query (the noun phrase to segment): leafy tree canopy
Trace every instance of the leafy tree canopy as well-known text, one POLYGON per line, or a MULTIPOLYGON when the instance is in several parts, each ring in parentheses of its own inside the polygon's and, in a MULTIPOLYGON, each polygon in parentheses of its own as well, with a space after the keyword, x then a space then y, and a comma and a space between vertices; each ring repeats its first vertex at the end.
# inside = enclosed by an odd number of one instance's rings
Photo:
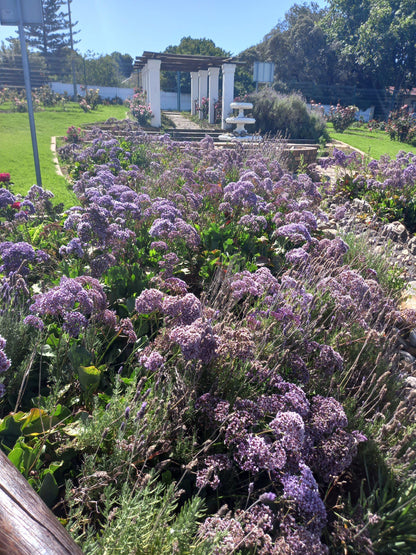
POLYGON ((164 53, 195 55, 200 55, 224 57, 231 56, 231 53, 221 48, 216 46, 214 42, 210 39, 202 38, 204 39, 196 39, 189 37, 183 37, 178 45, 174 46, 173 45, 169 46, 165 49, 164 53))
POLYGON ((111 86, 120 86, 123 81, 130 76, 133 66, 133 58, 128 54, 124 54, 116 51, 111 54, 103 55, 99 55, 89 52, 84 56, 77 55, 76 60, 76 69, 77 81, 86 85, 111 86))
POLYGON ((309 4, 296 4, 288 11, 283 19, 268 33, 260 44, 245 51, 239 56, 245 59, 264 61, 271 61, 275 63, 275 76, 277 80, 285 82, 307 82, 332 84, 335 80, 339 80, 340 76, 335 49, 328 40, 323 28, 319 24, 325 12, 315 3, 309 4))
POLYGON ((393 85, 397 87, 414 85, 416 78, 416 9, 414 0, 330 0, 328 12, 322 23, 329 37, 338 44, 343 61, 356 72, 357 85, 379 87, 393 85))
MULTIPOLYGON (((163 53, 185 55, 199 55, 225 57, 231 56, 231 54, 223 49, 216 46, 214 42, 210 39, 194 39, 189 36, 182 38, 179 44, 175 46, 171 45, 166 48, 163 53)), ((167 91, 175 91, 177 87, 177 78, 175 72, 169 71, 163 71, 161 77, 161 89, 167 91)), ((180 86, 182 92, 190 92, 190 76, 188 72, 183 72, 181 76, 181 82, 180 86)))

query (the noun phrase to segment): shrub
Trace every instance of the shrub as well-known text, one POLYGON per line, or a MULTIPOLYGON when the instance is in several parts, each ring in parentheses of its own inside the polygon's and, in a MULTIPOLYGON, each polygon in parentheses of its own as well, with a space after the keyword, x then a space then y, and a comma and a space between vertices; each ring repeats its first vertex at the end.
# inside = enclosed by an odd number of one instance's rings
POLYGON ((326 128, 324 119, 318 112, 309 110, 304 99, 298 94, 283 95, 275 92, 274 90, 267 88, 250 96, 249 101, 254 103, 253 112, 253 116, 256 120, 255 126, 256 130, 262 133, 269 133, 273 135, 279 134, 291 139, 307 139, 318 142, 321 136, 327 136, 326 128))
POLYGON ((80 142, 82 137, 82 132, 81 128, 73 126, 71 126, 67 129, 67 133, 64 138, 67 143, 72 143, 72 144, 80 142))
POLYGON ((416 147, 416 119, 415 114, 410 113, 408 105, 404 105, 399 110, 393 111, 389 114, 389 116, 386 128, 391 140, 396 140, 408 143, 416 147))
POLYGON ((82 109, 86 112, 97 109, 98 104, 102 103, 99 93, 99 89, 89 89, 86 87, 80 87, 85 93, 84 98, 80 99, 79 104, 82 109))
POLYGON ((139 125, 144 126, 150 125, 152 114, 151 108, 146 102, 146 97, 144 92, 137 90, 131 99, 126 99, 126 105, 128 106, 130 115, 137 121, 139 125))
POLYGON ((332 123, 336 132, 343 132, 355 121, 355 117, 358 110, 357 106, 351 106, 343 107, 338 102, 337 107, 331 106, 330 113, 328 117, 328 121, 332 123))
POLYGON ((46 107, 54 106, 58 103, 60 99, 60 95, 58 95, 54 92, 51 89, 48 85, 43 86, 37 90, 37 94, 40 101, 46 107))

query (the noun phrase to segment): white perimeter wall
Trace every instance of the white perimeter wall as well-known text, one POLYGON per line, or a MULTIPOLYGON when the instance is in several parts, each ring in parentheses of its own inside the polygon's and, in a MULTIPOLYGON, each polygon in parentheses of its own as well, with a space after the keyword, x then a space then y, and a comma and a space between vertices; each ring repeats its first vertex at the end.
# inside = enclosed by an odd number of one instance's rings
MULTIPOLYGON (((121 98, 123 101, 134 95, 134 89, 130 88, 108 87, 91 85, 87 85, 89 89, 98 89, 100 96, 105 99, 121 98)), ((177 110, 177 92, 167 92, 161 91, 161 109, 166 110, 177 110)), ((73 85, 69 83, 54 82, 49 84, 51 88, 55 93, 62 94, 67 93, 70 97, 73 93, 73 85)), ((180 107, 181 111, 190 111, 191 105, 191 95, 182 93, 180 99, 180 107)), ((85 92, 81 90, 81 86, 77 84, 77 94, 84 96, 85 92)))
MULTIPOLYGON (((373 106, 364 111, 360 110, 356 113, 355 119, 358 120, 362 119, 364 122, 368 123, 374 117, 374 113, 375 107, 373 106)), ((325 115, 329 115, 331 107, 331 105, 320 105, 316 108, 316 104, 313 109, 319 110, 320 108, 325 115)))

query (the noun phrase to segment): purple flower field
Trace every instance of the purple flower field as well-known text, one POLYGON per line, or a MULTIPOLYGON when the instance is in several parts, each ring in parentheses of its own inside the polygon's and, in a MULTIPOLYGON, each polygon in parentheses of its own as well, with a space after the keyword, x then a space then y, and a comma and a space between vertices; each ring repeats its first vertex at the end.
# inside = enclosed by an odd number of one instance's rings
MULTIPOLYGON (((329 201, 336 198, 338 214, 348 196, 344 177, 333 186, 287 171, 275 142, 252 148, 218 149, 208 137, 196 144, 173 142, 168 136, 152 137, 125 123, 111 132, 95 128, 60 148, 61 161, 69 173, 79 203, 64 213, 53 205, 53 194, 34 185, 23 199, 5 187, 0 189, 0 397, 0 446, 58 516, 85 553, 172 553, 255 554, 411 553, 416 536, 414 490, 410 484, 415 470, 413 402, 405 394, 397 352, 397 336, 416 327, 416 312, 399 310, 397 292, 373 269, 348 259, 349 246, 339 237, 330 239, 321 233, 329 201)), ((395 186, 409 192, 416 164, 409 154, 406 159, 386 160, 360 167, 359 190, 372 192, 395 186)), ((336 153, 328 162, 345 169, 358 161, 336 153)))

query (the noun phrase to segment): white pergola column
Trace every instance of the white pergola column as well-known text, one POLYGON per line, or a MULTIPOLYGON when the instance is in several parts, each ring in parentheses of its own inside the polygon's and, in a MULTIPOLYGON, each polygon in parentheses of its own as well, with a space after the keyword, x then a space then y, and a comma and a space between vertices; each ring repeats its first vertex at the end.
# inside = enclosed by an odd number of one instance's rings
POLYGON ((223 82, 222 85, 222 117, 221 128, 225 129, 229 127, 225 120, 230 115, 232 111, 230 107, 231 102, 233 102, 234 98, 234 77, 236 66, 235 64, 223 64, 222 67, 223 82))
POLYGON ((191 82, 191 115, 195 115, 196 113, 196 102, 198 101, 199 91, 199 86, 198 81, 199 79, 198 72, 190 72, 191 82))
POLYGON ((209 105, 208 120, 210 124, 215 124, 215 104, 218 100, 219 84, 219 74, 220 68, 216 67, 212 67, 208 69, 209 93, 209 105))
POLYGON ((148 86, 147 79, 148 75, 147 74, 147 69, 145 65, 141 70, 139 74, 139 86, 143 91, 146 95, 146 99, 148 96, 148 86))
MULTIPOLYGON (((209 96, 208 95, 207 81, 208 75, 208 70, 200 70, 198 71, 199 81, 199 96, 198 100, 199 102, 199 106, 203 105, 202 104, 202 98, 209 96)), ((202 113, 203 112, 199 111, 199 119, 203 119, 202 113)))
POLYGON ((153 113, 151 122, 151 126, 156 127, 161 127, 161 112, 160 89, 160 72, 161 60, 153 59, 149 59, 146 64, 148 75, 148 82, 147 99, 153 113))

